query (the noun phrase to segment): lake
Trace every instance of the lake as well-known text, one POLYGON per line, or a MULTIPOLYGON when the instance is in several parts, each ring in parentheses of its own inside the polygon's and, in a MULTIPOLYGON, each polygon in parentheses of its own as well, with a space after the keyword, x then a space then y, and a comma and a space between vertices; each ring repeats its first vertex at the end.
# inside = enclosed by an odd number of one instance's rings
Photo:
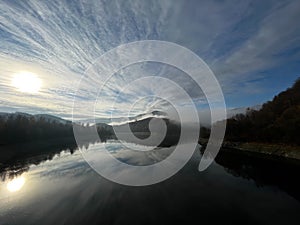
MULTIPOLYGON (((199 224, 300 224, 300 205, 299 162, 286 160, 270 159, 248 156, 232 152, 221 151, 211 166, 202 173, 197 170, 201 156, 200 145, 195 151, 194 155, 180 172, 168 179, 160 183, 142 187, 131 187, 117 184, 107 180, 99 175, 85 162, 80 151, 73 146, 69 147, 65 145, 57 146, 39 143, 11 147, 1 147, 2 157, 0 168, 1 179, 0 184, 0 221, 1 225, 84 224, 162 224, 187 223, 191 222, 199 224), (13 149, 25 152, 21 157, 7 154, 13 149), (33 149, 34 154, 25 154, 27 149, 33 149), (41 153, 35 154, 39 148, 41 153)), ((86 147, 92 153, 96 151, 102 151, 104 147, 111 150, 112 154, 120 160, 137 165, 144 165, 156 162, 158 156, 164 158, 167 152, 172 152, 171 148, 160 148, 153 154, 136 155, 141 153, 131 152, 117 141, 111 141, 104 143, 97 143, 86 147)))

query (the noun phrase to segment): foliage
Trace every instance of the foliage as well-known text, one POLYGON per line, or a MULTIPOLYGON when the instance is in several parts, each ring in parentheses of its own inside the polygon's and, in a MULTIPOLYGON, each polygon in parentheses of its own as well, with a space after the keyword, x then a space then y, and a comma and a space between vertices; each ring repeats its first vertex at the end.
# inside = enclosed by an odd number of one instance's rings
POLYGON ((39 140, 54 138, 69 137, 73 136, 73 130, 71 122, 62 123, 54 121, 49 121, 42 117, 38 118, 31 116, 27 116, 20 114, 11 114, 7 117, 0 117, 0 144, 3 145, 8 144, 25 142, 39 140))
POLYGON ((292 87, 274 97, 272 101, 265 103, 260 110, 250 110, 245 114, 239 114, 227 120, 226 140, 233 141, 252 141, 276 143, 287 143, 300 145, 300 140, 299 136, 300 132, 300 79, 298 79, 292 87))

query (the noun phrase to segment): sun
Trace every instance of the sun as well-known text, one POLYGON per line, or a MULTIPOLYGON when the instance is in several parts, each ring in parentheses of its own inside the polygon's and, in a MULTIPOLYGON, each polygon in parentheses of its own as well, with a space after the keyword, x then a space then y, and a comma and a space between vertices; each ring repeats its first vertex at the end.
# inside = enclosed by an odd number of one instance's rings
POLYGON ((23 186, 25 182, 25 178, 23 177, 20 177, 16 178, 12 180, 7 183, 7 189, 11 192, 15 192, 20 190, 23 186))
POLYGON ((15 74, 14 75, 12 81, 12 86, 14 86, 18 91, 28 93, 38 93, 42 85, 42 82, 40 78, 34 73, 26 71, 22 71, 15 74))

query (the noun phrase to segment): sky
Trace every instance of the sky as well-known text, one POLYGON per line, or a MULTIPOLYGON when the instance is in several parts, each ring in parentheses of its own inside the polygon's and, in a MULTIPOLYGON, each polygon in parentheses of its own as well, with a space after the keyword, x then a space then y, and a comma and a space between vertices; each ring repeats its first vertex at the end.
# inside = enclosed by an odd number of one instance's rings
MULTIPOLYGON (((72 116, 74 99, 79 100, 83 109, 74 112, 74 118, 84 118, 89 114, 86 105, 95 103, 94 107, 97 116, 104 117, 113 112, 117 115, 121 116, 130 109, 137 113, 163 108, 168 104, 154 96, 158 92, 163 92, 182 103, 175 90, 161 83, 153 82, 141 84, 133 81, 146 76, 160 76, 171 80, 183 87, 193 100, 199 109, 205 108, 206 104, 202 91, 188 76, 178 69, 156 63, 140 63, 118 71, 106 84, 101 95, 97 92, 98 84, 103 83, 99 74, 95 82, 85 82, 78 90, 78 85, 83 76, 90 76, 84 72, 104 53, 122 44, 143 40, 158 40, 172 42, 188 48, 202 58, 213 72, 221 85, 228 108, 246 107, 264 103, 280 92, 291 86, 299 76, 300 60, 300 1, 249 1, 227 0, 188 1, 172 0, 152 1, 145 0, 137 1, 98 0, 78 1, 55 0, 51 1, 25 1, 3 0, 0 5, 0 111, 9 112, 46 113, 68 118, 72 116), (24 92, 24 81, 18 80, 23 89, 16 86, 14 79, 23 72, 35 74, 41 84, 37 93, 24 92), (148 98, 138 99, 141 95, 148 98)), ((29 86, 35 81, 27 80, 29 86)))

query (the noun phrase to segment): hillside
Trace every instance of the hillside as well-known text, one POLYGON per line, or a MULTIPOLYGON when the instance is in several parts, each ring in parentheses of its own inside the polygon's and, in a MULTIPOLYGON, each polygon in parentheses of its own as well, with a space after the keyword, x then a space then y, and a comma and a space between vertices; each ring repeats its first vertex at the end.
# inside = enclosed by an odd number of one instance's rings
MULTIPOLYGON (((152 146, 153 145, 157 145, 157 140, 161 140, 163 134, 159 128, 160 127, 157 123, 157 126, 154 125, 153 130, 153 134, 152 132, 153 139, 149 140, 149 142, 148 142, 144 140, 150 136, 149 124, 151 120, 157 118, 155 117, 148 117, 143 119, 132 122, 130 122, 127 124, 117 125, 113 127, 118 131, 122 133, 122 130, 127 131, 126 126, 129 125, 129 127, 134 136, 138 138, 139 139, 132 139, 130 135, 126 135, 126 131, 123 136, 122 134, 122 139, 123 141, 132 142, 139 144, 148 145, 152 146)), ((158 146, 163 147, 175 145, 178 143, 180 135, 180 124, 174 121, 167 118, 161 118, 165 124, 166 126, 166 134, 158 146)), ((154 124, 159 121, 157 120, 154 124)))
POLYGON ((227 120, 226 140, 229 141, 245 142, 249 141, 256 142, 279 143, 284 143, 292 145, 300 145, 300 141, 299 137, 300 131, 300 79, 298 79, 292 87, 282 92, 273 98, 273 100, 263 104, 261 110, 250 110, 245 114, 239 114, 227 120))
MULTIPOLYGON (((9 145, 19 143, 33 142, 52 139, 71 138, 75 142, 73 131, 73 122, 57 117, 45 114, 29 115, 31 114, 16 112, 18 113, 0 113, 0 145, 9 145)), ((157 118, 157 116, 163 116, 163 113, 153 112, 150 114, 145 114, 135 117, 133 121, 127 123, 136 137, 143 139, 149 137, 149 123, 152 118, 157 118)), ((167 134, 160 145, 167 146, 176 144, 180 133, 180 126, 166 118, 162 118, 165 122, 167 126, 167 134)), ((101 141, 105 141, 109 139, 116 139, 114 128, 119 129, 126 127, 125 124, 116 125, 112 126, 105 123, 97 123, 96 126, 101 141)), ((76 124, 83 134, 89 133, 91 127, 88 125, 80 124, 76 124)), ((136 139, 132 140, 126 134, 123 141, 131 142, 136 141, 136 139)), ((158 131, 154 133, 160 138, 162 132, 158 131)), ((90 140, 88 136, 87 140, 93 142, 98 140, 90 140)))
POLYGON ((71 121, 64 120, 60 118, 45 114, 33 115, 22 113, 16 112, 18 113, 0 113, 0 145, 4 145, 42 140, 56 138, 69 137, 73 137, 73 130, 71 121))

